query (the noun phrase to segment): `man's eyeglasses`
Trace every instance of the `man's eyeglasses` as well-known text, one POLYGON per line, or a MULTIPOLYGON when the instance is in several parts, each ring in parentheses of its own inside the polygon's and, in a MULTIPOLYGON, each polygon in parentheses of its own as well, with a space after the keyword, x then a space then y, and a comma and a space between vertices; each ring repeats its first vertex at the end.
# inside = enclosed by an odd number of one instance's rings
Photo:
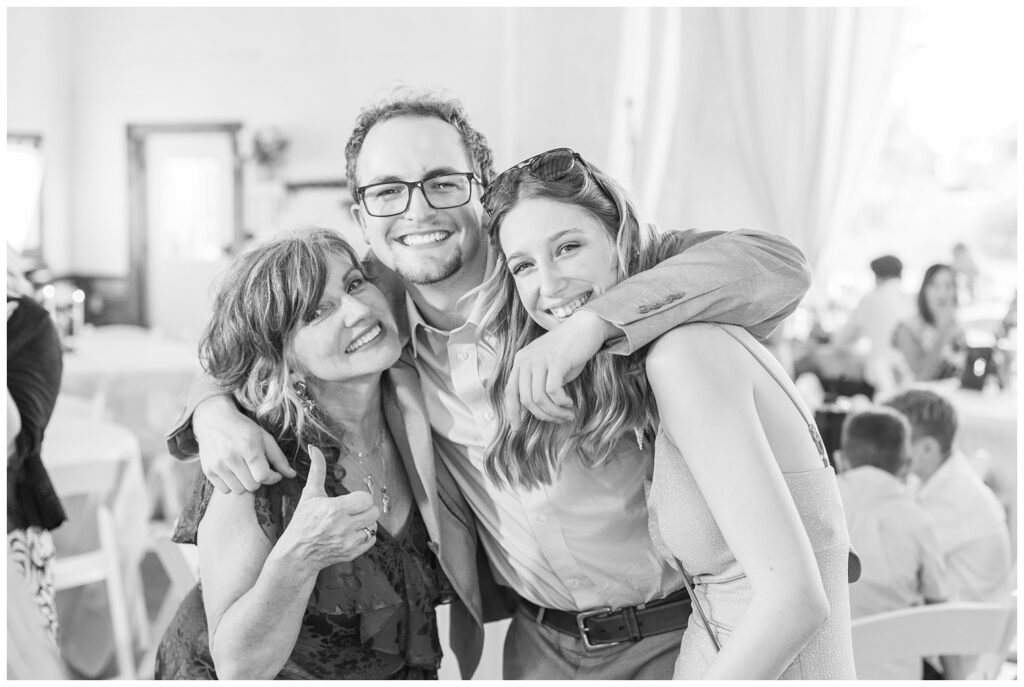
POLYGON ((573 171, 578 163, 581 167, 609 198, 614 198, 598 179, 589 164, 576 152, 569 148, 552 149, 526 159, 498 175, 481 198, 482 205, 489 215, 493 215, 495 210, 508 199, 514 191, 524 171, 543 181, 553 181, 563 178, 573 171))
POLYGON ((428 205, 435 209, 449 209, 467 204, 471 198, 473 181, 481 181, 472 171, 463 173, 440 173, 416 182, 395 181, 372 184, 357 188, 357 197, 362 203, 368 214, 377 217, 389 217, 404 213, 410 206, 413 189, 420 188, 428 205))

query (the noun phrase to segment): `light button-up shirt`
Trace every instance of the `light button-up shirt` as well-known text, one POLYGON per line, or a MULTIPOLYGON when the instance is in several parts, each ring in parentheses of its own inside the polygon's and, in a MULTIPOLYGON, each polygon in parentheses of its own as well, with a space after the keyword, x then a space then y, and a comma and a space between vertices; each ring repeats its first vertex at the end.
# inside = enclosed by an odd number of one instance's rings
POLYGON ((486 385, 493 375, 497 360, 494 349, 477 343, 480 302, 462 327, 446 332, 426 324, 411 298, 407 297, 411 344, 420 375, 439 460, 444 461, 477 517, 480 537, 499 581, 513 588, 521 596, 541 606, 571 611, 632 606, 663 597, 682 587, 682 576, 659 555, 649 537, 643 482, 650 472, 653 458, 651 446, 641 453, 632 436, 623 438, 617 457, 597 468, 586 468, 580 461, 569 458, 551 484, 534 489, 494 485, 484 471, 484 450, 498 428, 495 415, 489 404, 486 385))

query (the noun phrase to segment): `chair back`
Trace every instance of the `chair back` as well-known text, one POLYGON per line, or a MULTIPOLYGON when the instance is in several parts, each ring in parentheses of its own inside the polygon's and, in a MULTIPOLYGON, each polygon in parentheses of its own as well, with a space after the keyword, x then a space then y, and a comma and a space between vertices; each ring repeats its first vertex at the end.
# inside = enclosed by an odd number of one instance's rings
POLYGON ((1014 595, 1007 603, 951 602, 908 608, 856 619, 851 623, 855 662, 859 679, 874 679, 881 676, 874 673, 875 669, 888 661, 935 656, 977 656, 994 654, 1005 656, 1016 629, 1016 599, 1014 595))

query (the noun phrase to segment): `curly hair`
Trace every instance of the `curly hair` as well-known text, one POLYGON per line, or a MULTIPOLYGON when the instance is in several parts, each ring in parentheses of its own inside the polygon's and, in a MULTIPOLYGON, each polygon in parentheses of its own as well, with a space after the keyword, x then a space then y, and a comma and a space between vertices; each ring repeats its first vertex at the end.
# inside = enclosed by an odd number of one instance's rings
POLYGON ((462 105, 457 99, 444 97, 436 93, 402 88, 396 90, 387 98, 361 111, 345 148, 346 170, 349 190, 355 202, 359 202, 357 195, 358 182, 356 166, 365 138, 373 127, 382 122, 399 117, 421 117, 436 118, 451 125, 459 133, 475 172, 486 187, 494 177, 493 155, 484 135, 472 126, 462 105))
POLYGON ((498 238, 504 218, 522 199, 543 198, 580 207, 598 219, 614 241, 618 258, 618 276, 621 281, 658 263, 673 240, 659 241, 656 226, 641 221, 634 203, 619 184, 591 164, 589 173, 579 164, 566 177, 548 182, 523 173, 515 191, 496 208, 485 227, 498 259, 494 270, 482 288, 481 301, 490 304, 484 315, 479 329, 482 342, 496 348, 498 362, 488 393, 500 427, 485 453, 485 468, 489 478, 497 484, 509 483, 529 488, 549 483, 566 459, 575 452, 586 467, 602 465, 616 454, 618 443, 635 430, 656 427, 657 415, 645 373, 642 351, 626 357, 600 351, 565 389, 575 404, 576 420, 561 425, 543 422, 524 412, 520 430, 511 429, 503 394, 517 352, 546 331, 529 317, 519 298, 498 238))
POLYGON ((294 433, 302 447, 308 439, 326 437, 336 442, 340 441, 339 430, 313 409, 308 409, 290 381, 293 365, 290 360, 291 345, 297 326, 314 314, 327 284, 329 258, 334 255, 347 257, 356 267, 362 264, 352 246, 336 232, 320 228, 310 228, 283 234, 240 255, 221 279, 215 297, 212 316, 200 342, 200 360, 205 370, 262 426, 280 439, 294 433))

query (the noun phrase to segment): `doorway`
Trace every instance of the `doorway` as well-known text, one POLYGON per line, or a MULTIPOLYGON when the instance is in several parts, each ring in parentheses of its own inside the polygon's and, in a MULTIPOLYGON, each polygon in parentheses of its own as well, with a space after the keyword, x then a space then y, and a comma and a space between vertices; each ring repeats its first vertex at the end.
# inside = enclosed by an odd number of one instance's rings
POLYGON ((212 312, 211 285, 243 242, 242 199, 242 169, 237 137, 241 123, 202 124, 128 125, 130 241, 130 308, 136 322, 172 338, 197 342, 212 312))

